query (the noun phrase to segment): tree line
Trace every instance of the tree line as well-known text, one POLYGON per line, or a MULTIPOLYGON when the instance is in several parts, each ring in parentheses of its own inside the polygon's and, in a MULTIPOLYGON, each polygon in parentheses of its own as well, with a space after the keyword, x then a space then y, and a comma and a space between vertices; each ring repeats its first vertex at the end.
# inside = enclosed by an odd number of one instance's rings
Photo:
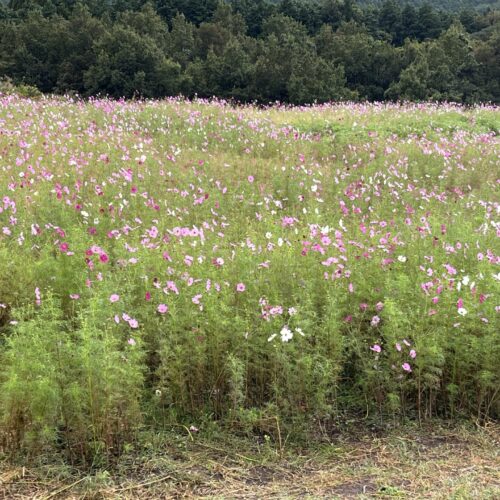
POLYGON ((491 1, 483 0, 484 9, 440 10, 429 3, 415 5, 394 0, 363 4, 350 0, 155 0, 12 0, 0 3, 0 77, 7 77, 17 84, 31 85, 46 93, 72 93, 84 96, 99 95, 130 98, 136 96, 149 98, 176 95, 211 97, 266 103, 276 101, 300 104, 333 100, 427 100, 464 102, 500 102, 500 12, 491 1))

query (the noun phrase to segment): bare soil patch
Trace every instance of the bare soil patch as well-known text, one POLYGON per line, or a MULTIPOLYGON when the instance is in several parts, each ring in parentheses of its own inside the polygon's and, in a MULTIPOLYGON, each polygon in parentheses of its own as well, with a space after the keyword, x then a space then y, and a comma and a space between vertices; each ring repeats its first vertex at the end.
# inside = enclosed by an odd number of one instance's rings
POLYGON ((426 498, 489 499, 500 498, 500 425, 490 425, 479 429, 426 429, 390 431, 387 435, 341 436, 327 445, 318 445, 306 452, 286 448, 281 454, 272 448, 252 447, 246 442, 224 442, 204 441, 201 435, 195 441, 177 435, 177 442, 167 441, 148 452, 127 455, 111 470, 85 474, 60 465, 16 466, 0 463, 0 499, 136 499, 199 498, 255 499, 268 498, 426 498))

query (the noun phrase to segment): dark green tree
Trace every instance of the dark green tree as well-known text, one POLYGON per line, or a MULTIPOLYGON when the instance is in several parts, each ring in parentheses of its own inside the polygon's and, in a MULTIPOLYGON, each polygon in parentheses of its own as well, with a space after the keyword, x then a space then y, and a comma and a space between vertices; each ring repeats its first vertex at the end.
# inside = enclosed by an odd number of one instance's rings
POLYGON ((402 35, 402 13, 399 4, 394 0, 384 0, 379 12, 379 16, 378 23, 379 29, 384 31, 390 35, 392 40, 396 44, 401 44, 403 40, 402 35))
POLYGON ((407 38, 414 39, 418 38, 419 34, 420 25, 417 11, 412 4, 406 4, 403 9, 401 13, 401 39, 403 40, 407 38))
POLYGON ((164 53, 155 43, 153 38, 141 35, 131 28, 117 23, 94 44, 96 62, 85 72, 84 81, 87 94, 105 94, 115 97, 131 97, 135 96, 154 97, 169 95, 174 95, 180 91, 180 65, 167 58, 164 53))
POLYGON ((77 4, 67 24, 67 38, 64 47, 65 56, 58 69, 58 76, 55 89, 59 93, 68 92, 76 92, 82 95, 85 91, 84 80, 84 74, 96 61, 96 56, 93 46, 94 41, 104 35, 105 27, 100 20, 92 16, 87 8, 81 4, 77 4))
POLYGON ((195 56, 196 47, 195 42, 195 26, 191 23, 187 21, 184 15, 179 13, 172 19, 172 28, 169 34, 168 41, 168 53, 172 59, 176 61, 185 69, 187 65, 195 56))
POLYGON ((479 65, 475 58, 470 39, 461 25, 455 23, 437 40, 427 42, 417 47, 415 60, 403 70, 398 81, 393 83, 385 95, 392 99, 421 100, 467 102, 474 102, 481 96, 477 84, 479 65))
POLYGON ((438 37, 442 30, 442 24, 438 14, 434 8, 428 3, 424 3, 418 10, 418 22, 417 37, 419 40, 432 39, 438 37))

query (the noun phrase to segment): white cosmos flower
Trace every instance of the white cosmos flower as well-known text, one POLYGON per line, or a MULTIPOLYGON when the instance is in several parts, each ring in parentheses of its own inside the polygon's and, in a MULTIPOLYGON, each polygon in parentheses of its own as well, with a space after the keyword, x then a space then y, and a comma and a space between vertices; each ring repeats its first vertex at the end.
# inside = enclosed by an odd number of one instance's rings
POLYGON ((277 334, 273 334, 268 338, 268 342, 270 342, 276 338, 277 334))
POLYGON ((407 261, 407 257, 403 255, 399 255, 397 258, 398 261, 402 263, 405 263, 407 261))
POLYGON ((287 342, 293 338, 293 334, 291 330, 285 325, 281 330, 280 333, 282 342, 287 342))
POLYGON ((468 311, 465 308, 461 307, 460 309, 459 307, 457 311, 459 315, 463 316, 467 315, 468 311))

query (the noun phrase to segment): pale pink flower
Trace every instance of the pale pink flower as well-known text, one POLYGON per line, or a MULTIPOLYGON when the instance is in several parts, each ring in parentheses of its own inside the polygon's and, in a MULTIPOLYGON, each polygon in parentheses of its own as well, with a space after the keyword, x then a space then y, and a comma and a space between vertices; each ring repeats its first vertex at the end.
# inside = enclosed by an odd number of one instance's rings
POLYGON ((120 298, 118 294, 112 294, 109 299, 111 303, 115 303, 115 302, 119 301, 120 298))

